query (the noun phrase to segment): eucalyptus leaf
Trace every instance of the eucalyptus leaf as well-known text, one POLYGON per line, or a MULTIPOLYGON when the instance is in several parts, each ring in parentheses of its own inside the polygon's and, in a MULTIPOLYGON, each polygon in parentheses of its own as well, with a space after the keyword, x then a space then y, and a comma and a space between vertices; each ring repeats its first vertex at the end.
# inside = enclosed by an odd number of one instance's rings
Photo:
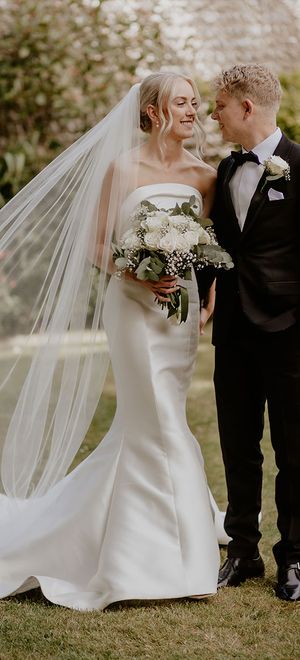
POLYGON ((124 252, 120 247, 113 243, 112 242, 113 260, 116 261, 116 258, 124 258, 124 252))
POLYGON ((191 211, 191 208, 189 203, 188 202, 184 202, 181 206, 181 209, 184 214, 189 215, 191 211))
POLYGON ((143 200, 141 203, 142 206, 148 208, 146 209, 150 212, 154 211, 158 211, 158 208, 153 204, 149 201, 147 200, 143 200))
POLYGON ((150 263, 151 258, 150 257, 146 257, 141 261, 139 265, 135 271, 137 278, 142 280, 146 280, 148 279, 147 275, 147 271, 150 263))
POLYGON ((147 272, 147 277, 145 278, 146 280, 155 281, 159 281, 160 278, 159 277, 155 272, 149 269, 147 269, 146 274, 147 272))
POLYGON ((208 227, 213 227, 213 221, 209 218, 201 218, 201 225, 204 229, 208 227))
POLYGON ((115 259, 115 263, 118 269, 122 270, 126 269, 127 263, 127 259, 124 257, 117 257, 119 258, 115 259))
POLYGON ((185 322, 187 318, 188 314, 189 298, 187 289, 184 287, 180 287, 180 299, 181 303, 180 310, 181 308, 180 319, 180 323, 185 322))
POLYGON ((173 316, 177 314, 177 309, 175 307, 171 306, 169 306, 168 309, 169 310, 168 313, 167 318, 171 318, 173 316))
POLYGON ((157 264, 152 258, 150 262, 152 270, 159 275, 160 275, 163 269, 161 266, 162 265, 157 264))
POLYGON ((181 213, 181 208, 178 204, 177 202, 175 206, 170 213, 170 216, 180 215, 181 213))

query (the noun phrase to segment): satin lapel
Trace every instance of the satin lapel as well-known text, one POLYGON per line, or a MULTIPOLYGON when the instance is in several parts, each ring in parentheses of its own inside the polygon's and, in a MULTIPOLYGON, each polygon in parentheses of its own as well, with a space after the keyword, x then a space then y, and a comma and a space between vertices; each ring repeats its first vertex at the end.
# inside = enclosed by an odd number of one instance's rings
POLYGON ((227 170, 225 174, 223 183, 224 187, 224 191, 226 204, 229 212, 229 215, 232 220, 232 222, 238 235, 242 234, 239 226, 232 199, 229 184, 231 179, 235 171, 235 162, 233 158, 229 162, 227 170))
POLYGON ((264 171, 259 181, 258 185, 252 198, 249 206, 242 233, 242 238, 246 235, 249 230, 253 225, 255 221, 257 216, 263 207, 266 202, 267 198, 267 191, 266 187, 262 192, 262 188, 265 182, 266 178, 266 171, 264 171))
MULTIPOLYGON (((262 188, 266 180, 267 173, 264 171, 259 181, 258 185, 254 194, 251 200, 250 204, 245 221, 242 233, 242 239, 248 233, 249 229, 251 229, 258 215, 263 208, 268 198, 268 188, 269 187, 265 186, 262 192, 262 188)), ((281 139, 276 149, 275 148, 274 154, 286 159, 291 149, 291 145, 287 139, 283 134, 281 139)))

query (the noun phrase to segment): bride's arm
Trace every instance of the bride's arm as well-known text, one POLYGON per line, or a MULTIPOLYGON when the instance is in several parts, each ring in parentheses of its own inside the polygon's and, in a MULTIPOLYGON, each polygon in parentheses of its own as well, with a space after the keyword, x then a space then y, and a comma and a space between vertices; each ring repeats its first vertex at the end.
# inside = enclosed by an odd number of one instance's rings
POLYGON ((111 248, 107 246, 107 241, 106 237, 108 229, 107 223, 108 223, 112 184, 114 172, 114 166, 111 164, 104 178, 102 187, 96 221, 97 222, 95 246, 94 243, 90 245, 89 254, 90 262, 100 270, 104 259, 107 260, 107 273, 112 274, 117 270, 113 260, 111 248))
MULTIPOLYGON (((89 250, 90 260, 97 268, 101 268, 105 256, 107 260, 107 272, 112 275, 119 272, 113 260, 112 251, 107 245, 106 235, 107 231, 107 221, 110 205, 112 184, 115 171, 113 164, 108 170, 105 176, 103 183, 100 200, 97 218, 96 249, 91 245, 89 250)), ((169 276, 162 277, 158 282, 144 281, 137 279, 136 275, 128 270, 124 271, 124 278, 130 280, 134 281, 140 285, 152 291, 157 299, 163 302, 168 300, 166 295, 177 290, 177 278, 169 276)))

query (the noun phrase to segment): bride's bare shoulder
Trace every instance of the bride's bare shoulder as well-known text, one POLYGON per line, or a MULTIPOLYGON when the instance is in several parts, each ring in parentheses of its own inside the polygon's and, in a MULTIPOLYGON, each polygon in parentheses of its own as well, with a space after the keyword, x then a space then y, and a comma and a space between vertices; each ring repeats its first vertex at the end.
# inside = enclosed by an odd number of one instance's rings
POLYGON ((114 161, 112 165, 114 172, 123 175, 130 176, 130 175, 134 176, 139 166, 140 162, 140 153, 139 149, 135 148, 123 153, 119 155, 119 157, 114 161))
POLYGON ((187 160, 194 169, 200 173, 198 174, 205 174, 206 176, 210 176, 214 178, 216 178, 217 174, 217 172, 215 168, 205 162, 201 159, 190 152, 185 151, 185 155, 187 160))
POLYGON ((194 181, 194 186, 202 192, 204 192, 211 187, 214 188, 217 176, 217 172, 215 168, 210 165, 206 163, 201 159, 195 156, 189 152, 186 152, 186 161, 193 177, 194 181))

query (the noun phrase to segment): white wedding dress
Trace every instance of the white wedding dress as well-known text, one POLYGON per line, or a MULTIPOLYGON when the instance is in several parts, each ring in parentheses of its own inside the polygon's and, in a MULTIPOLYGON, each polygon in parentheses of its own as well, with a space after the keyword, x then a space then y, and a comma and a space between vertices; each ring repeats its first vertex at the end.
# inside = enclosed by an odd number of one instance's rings
MULTIPOLYGON (((166 317, 166 313, 155 301, 152 293, 134 282, 111 277, 104 310, 104 322, 109 341, 113 337, 111 355, 117 391, 117 412, 108 434, 87 459, 40 498, 17 501, 0 496, 0 593, 1 597, 39 585, 47 598, 54 603, 81 610, 102 609, 112 602, 131 599, 163 599, 216 593, 219 558, 217 537, 200 447, 187 426, 185 407, 187 391, 192 374, 198 339, 199 303, 195 278, 189 284, 189 313, 187 322, 180 325, 166 317), (120 312, 122 323, 115 324, 115 309, 120 312)), ((124 229, 134 208, 146 197, 159 207, 169 208, 188 199, 193 194, 198 196, 200 207, 202 203, 199 193, 187 185, 163 184, 139 187, 129 195, 123 207, 124 229)))

